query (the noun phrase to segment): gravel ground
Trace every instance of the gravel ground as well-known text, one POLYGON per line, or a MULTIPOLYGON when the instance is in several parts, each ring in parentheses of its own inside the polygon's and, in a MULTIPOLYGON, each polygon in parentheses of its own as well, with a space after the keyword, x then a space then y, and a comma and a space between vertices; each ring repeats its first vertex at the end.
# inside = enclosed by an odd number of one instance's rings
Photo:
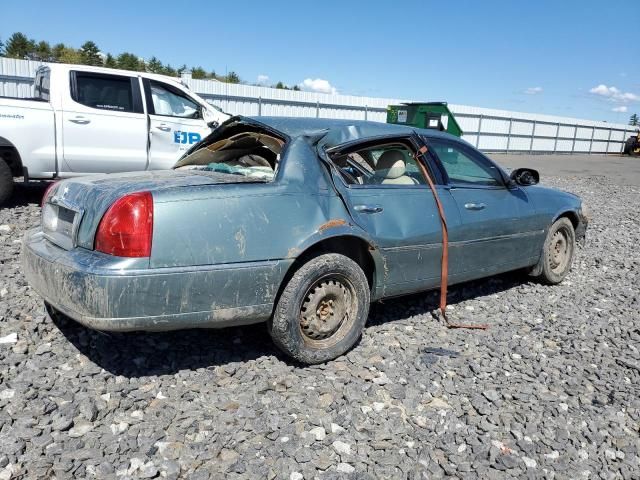
POLYGON ((600 177, 564 177, 547 178, 547 183, 580 194, 590 206, 593 218, 586 247, 579 249, 572 275, 560 286, 541 286, 518 274, 503 275, 451 289, 452 319, 490 323, 488 331, 446 330, 430 314, 437 304, 436 294, 417 295, 374 305, 362 342, 349 354, 325 365, 301 368, 276 352, 263 326, 160 334, 100 334, 63 319, 46 318, 40 298, 25 283, 19 263, 20 239, 26 228, 38 222, 40 189, 21 189, 14 206, 0 210, 0 478, 282 478, 286 479, 335 478, 640 478, 640 352, 639 301, 640 187, 617 185, 600 177))

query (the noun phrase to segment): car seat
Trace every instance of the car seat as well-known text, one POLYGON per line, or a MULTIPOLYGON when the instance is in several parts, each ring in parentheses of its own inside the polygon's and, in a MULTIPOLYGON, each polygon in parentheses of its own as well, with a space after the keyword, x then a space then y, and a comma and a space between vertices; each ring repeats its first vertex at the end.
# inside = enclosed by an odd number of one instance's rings
POLYGON ((406 174, 406 167, 405 154, 399 149, 385 151, 378 159, 374 176, 376 183, 394 185, 410 185, 417 184, 416 180, 406 174))

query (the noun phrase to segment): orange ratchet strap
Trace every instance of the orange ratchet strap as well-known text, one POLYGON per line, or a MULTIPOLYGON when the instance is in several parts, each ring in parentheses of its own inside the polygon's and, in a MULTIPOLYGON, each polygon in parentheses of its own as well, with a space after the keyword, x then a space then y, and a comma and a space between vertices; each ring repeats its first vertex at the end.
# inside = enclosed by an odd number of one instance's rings
MULTIPOLYGON (((416 162, 424 175, 432 192, 438 211, 440 219, 442 231, 442 246, 441 269, 440 299, 439 306, 440 314, 448 328, 481 329, 487 329, 489 325, 460 324, 450 323, 446 315, 447 295, 448 273, 448 231, 446 217, 434 183, 429 174, 425 166, 417 157, 416 162)), ((426 163, 427 159, 425 155, 428 150, 426 146, 422 146, 418 151, 418 155, 423 157, 426 163)))

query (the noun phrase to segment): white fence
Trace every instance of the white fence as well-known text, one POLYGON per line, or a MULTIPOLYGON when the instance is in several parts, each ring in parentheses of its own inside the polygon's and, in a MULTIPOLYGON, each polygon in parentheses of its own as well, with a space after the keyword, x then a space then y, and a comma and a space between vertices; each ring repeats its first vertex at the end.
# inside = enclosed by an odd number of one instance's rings
MULTIPOLYGON (((450 104, 450 108, 464 132, 463 138, 482 150, 489 151, 544 153, 621 153, 626 139, 637 129, 626 125, 564 117, 499 110, 450 104)), ((245 85, 237 85, 205 80, 193 80, 186 74, 182 80, 204 99, 230 113, 251 116, 286 116, 336 118, 386 122, 386 109, 388 105, 401 103, 408 100, 314 93, 245 85)), ((0 58, 0 96, 28 97, 32 94, 31 81, 40 62, 0 58)))

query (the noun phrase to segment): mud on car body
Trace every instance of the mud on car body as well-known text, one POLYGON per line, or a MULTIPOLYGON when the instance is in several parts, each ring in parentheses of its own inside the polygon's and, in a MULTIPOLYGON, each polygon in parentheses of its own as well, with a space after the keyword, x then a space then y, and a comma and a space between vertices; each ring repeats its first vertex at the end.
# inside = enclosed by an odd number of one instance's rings
POLYGON ((305 364, 323 362, 347 352, 361 337, 371 301, 439 287, 442 234, 433 192, 426 183, 425 171, 431 178, 446 215, 449 234, 449 285, 523 267, 546 282, 557 283, 569 273, 576 241, 587 227, 579 197, 537 185, 537 172, 524 169, 509 174, 464 141, 443 133, 380 123, 314 119, 233 117, 186 153, 173 170, 96 176, 60 181, 44 195, 41 226, 25 234, 23 260, 26 277, 50 307, 91 328, 110 331, 159 330, 224 326, 265 322, 278 348, 305 364))

